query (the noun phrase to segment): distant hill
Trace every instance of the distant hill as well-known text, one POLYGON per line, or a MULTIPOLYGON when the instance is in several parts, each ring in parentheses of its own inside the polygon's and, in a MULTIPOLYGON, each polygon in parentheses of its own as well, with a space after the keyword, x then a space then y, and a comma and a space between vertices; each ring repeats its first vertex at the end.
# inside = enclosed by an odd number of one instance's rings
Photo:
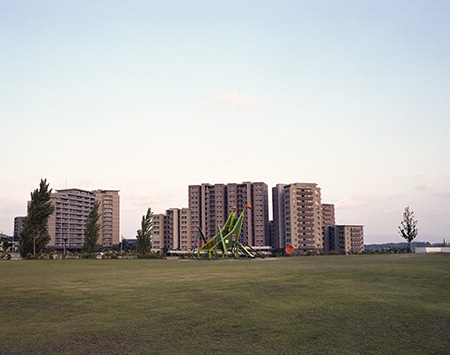
MULTIPOLYGON (((364 247, 366 251, 374 250, 378 250, 392 248, 404 248, 408 247, 406 242, 402 242, 400 243, 393 243, 371 244, 365 244, 364 247)), ((419 242, 418 242, 413 242, 412 245, 414 247, 423 247, 442 246, 442 243, 419 242)))

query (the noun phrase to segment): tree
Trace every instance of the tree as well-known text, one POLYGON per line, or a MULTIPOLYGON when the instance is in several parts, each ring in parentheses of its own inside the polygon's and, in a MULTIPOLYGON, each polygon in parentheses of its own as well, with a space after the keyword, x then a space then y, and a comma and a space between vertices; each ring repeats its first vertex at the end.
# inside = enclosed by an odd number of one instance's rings
POLYGON ((413 212, 409 210, 409 206, 404 209, 405 210, 403 214, 403 221, 402 221, 400 226, 399 227, 399 232, 404 239, 408 242, 408 251, 412 253, 411 243, 416 237, 418 232, 417 225, 417 220, 414 219, 414 214, 413 212))
POLYGON ((35 190, 31 193, 31 200, 28 206, 27 215, 23 220, 23 229, 21 233, 21 237, 20 252, 22 256, 25 256, 32 253, 34 255, 43 251, 51 238, 48 232, 48 219, 55 209, 51 202, 51 190, 48 189, 49 185, 46 179, 41 179, 39 188, 35 190))
POLYGON ((12 244, 5 238, 3 241, 2 246, 4 254, 5 253, 6 253, 8 249, 9 249, 12 244))
POLYGON ((95 201, 93 209, 90 212, 86 220, 86 224, 84 236, 84 242, 82 250, 85 252, 91 253, 96 252, 99 246, 97 243, 100 236, 100 230, 101 226, 97 223, 101 215, 98 213, 99 205, 100 205, 98 201, 95 201))
POLYGON ((150 253, 151 249, 151 244, 153 228, 153 221, 152 223, 153 214, 150 207, 147 212, 142 218, 141 224, 141 228, 137 232, 137 250, 139 254, 145 255, 150 253))

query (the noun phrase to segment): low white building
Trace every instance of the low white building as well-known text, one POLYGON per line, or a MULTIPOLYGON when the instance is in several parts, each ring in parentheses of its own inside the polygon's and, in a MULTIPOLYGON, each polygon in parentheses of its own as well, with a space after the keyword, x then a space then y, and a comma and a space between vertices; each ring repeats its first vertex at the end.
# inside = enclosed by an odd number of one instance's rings
POLYGON ((450 247, 415 247, 414 249, 415 253, 450 253, 450 247))

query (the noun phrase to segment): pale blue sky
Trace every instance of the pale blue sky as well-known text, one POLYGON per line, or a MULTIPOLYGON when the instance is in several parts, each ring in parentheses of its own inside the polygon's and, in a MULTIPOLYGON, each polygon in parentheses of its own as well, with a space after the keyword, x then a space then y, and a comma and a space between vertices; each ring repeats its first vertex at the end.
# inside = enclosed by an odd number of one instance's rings
POLYGON ((102 1, 0 1, 0 125, 2 141, 0 195, 0 231, 12 234, 14 216, 25 214, 30 191, 37 187, 41 177, 47 178, 54 190, 66 187, 121 189, 122 229, 123 237, 133 238, 147 206, 159 214, 172 207, 186 207, 188 184, 264 181, 272 188, 276 183, 315 182, 322 188, 323 201, 336 204, 337 223, 365 224, 366 242, 401 241, 396 232, 405 206, 409 205, 419 221, 419 239, 437 241, 450 237, 450 139, 450 1, 102 1))

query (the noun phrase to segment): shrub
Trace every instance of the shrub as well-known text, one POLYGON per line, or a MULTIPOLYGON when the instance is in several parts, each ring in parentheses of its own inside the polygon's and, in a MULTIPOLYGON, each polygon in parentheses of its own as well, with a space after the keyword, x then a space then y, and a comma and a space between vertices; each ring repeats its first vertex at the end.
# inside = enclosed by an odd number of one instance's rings
POLYGON ((4 252, 0 255, 0 259, 12 260, 11 259, 11 254, 6 252, 4 252))
POLYGON ((39 255, 37 254, 34 255, 30 253, 28 253, 25 257, 25 259, 31 260, 35 260, 39 259, 39 255))
POLYGON ((160 252, 153 253, 155 252, 149 252, 151 253, 138 254, 138 258, 147 259, 165 259, 165 256, 159 253, 160 252))

